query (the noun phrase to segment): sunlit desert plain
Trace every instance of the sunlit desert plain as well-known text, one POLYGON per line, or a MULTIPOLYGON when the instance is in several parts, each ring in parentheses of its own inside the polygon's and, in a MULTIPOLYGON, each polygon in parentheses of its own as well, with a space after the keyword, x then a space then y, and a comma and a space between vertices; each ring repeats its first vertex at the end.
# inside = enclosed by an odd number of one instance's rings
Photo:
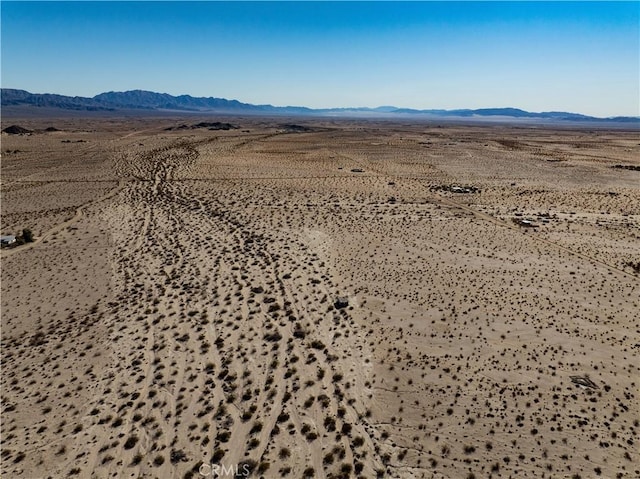
POLYGON ((18 236, 29 228, 35 241, 1 248, 1 399, 2 477, 13 478, 261 477, 322 478, 640 478, 640 139, 637 131, 392 121, 231 117, 185 118, 3 120, 2 129, 16 124, 30 132, 1 135, 1 234, 18 236))

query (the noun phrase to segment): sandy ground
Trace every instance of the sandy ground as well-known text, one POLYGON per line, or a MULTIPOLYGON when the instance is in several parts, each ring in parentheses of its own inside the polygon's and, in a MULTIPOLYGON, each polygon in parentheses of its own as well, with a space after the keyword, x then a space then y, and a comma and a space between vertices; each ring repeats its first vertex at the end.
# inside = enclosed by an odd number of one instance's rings
POLYGON ((2 477, 159 477, 251 477, 552 478, 639 478, 640 279, 630 265, 640 262, 640 172, 614 165, 640 166, 640 143, 637 132, 335 121, 227 118, 238 130, 179 129, 200 119, 28 120, 17 123, 36 132, 29 135, 2 135, 2 234, 33 230, 37 242, 2 252, 2 477), (526 218, 538 227, 516 224, 526 218))

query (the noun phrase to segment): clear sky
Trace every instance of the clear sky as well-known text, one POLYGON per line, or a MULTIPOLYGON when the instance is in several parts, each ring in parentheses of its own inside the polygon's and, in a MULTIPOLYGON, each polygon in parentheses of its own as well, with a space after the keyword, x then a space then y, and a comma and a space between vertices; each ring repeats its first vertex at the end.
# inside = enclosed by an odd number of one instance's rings
POLYGON ((258 104, 334 107, 390 105, 415 108, 449 108, 516 107, 532 111, 562 110, 599 116, 640 115, 640 2, 281 2, 1 2, 1 87, 89 97, 101 92, 142 89, 174 94, 220 97, 258 104))

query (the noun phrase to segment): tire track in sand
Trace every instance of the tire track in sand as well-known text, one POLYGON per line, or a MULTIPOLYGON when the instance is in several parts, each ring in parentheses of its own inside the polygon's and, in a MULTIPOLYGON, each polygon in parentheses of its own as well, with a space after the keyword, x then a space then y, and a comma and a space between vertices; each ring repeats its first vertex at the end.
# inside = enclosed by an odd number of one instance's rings
POLYGON ((230 210, 216 196, 231 194, 221 189, 199 198, 179 178, 189 174, 198 159, 197 145, 182 141, 119 164, 120 174, 135 173, 136 180, 129 182, 105 218, 120 231, 120 248, 114 258, 117 299, 111 306, 110 341, 113 347, 113 367, 101 380, 101 392, 86 409, 90 425, 76 443, 78 452, 92 445, 84 466, 98 475, 149 475, 159 477, 193 477, 203 463, 233 468, 246 467, 269 477, 300 476, 331 477, 350 471, 370 476, 383 469, 376 430, 366 422, 368 397, 367 348, 348 309, 336 309, 332 304, 337 291, 320 258, 316 255, 300 233, 274 230, 242 209, 230 210), (106 453, 122 459, 117 462, 103 460, 106 453))

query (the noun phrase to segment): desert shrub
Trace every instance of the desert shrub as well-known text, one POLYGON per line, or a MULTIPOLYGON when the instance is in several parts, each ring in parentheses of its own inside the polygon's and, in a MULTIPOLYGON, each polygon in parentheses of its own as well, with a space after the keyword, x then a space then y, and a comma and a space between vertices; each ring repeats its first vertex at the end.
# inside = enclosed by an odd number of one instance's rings
POLYGON ((259 445, 260 441, 256 438, 252 438, 249 442, 248 445, 248 449, 254 449, 259 445))
POLYGON ((276 331, 272 333, 266 333, 263 338, 267 341, 272 342, 276 342, 281 340, 282 339, 282 335, 277 331, 276 331))
POLYGON ((214 451, 212 456, 211 461, 212 464, 216 464, 224 457, 225 453, 224 449, 219 448, 214 451))
POLYGON ((181 450, 172 449, 170 453, 170 460, 172 464, 177 464, 175 463, 186 461, 186 454, 181 450))
POLYGON ((133 448, 136 444, 138 441, 138 437, 134 435, 128 438, 124 444, 124 449, 128 450, 133 448))
POLYGON ((250 434, 258 433, 259 432, 263 429, 263 425, 261 421, 255 421, 250 431, 250 434))
POLYGON ((33 236, 32 230, 24 228, 22 232, 22 237, 25 243, 29 243, 34 241, 33 236))
POLYGON ((324 421, 324 426, 326 430, 330 432, 335 430, 336 428, 336 422, 334 418, 327 416, 324 421))
POLYGON ((284 447, 282 448, 281 448, 278 455, 280 459, 286 459, 291 456, 291 452, 289 448, 284 447))
POLYGON ((258 464, 255 460, 247 459, 248 460, 241 461, 238 465, 238 471, 243 475, 240 477, 248 477, 255 471, 258 464))
POLYGON ((467 454, 472 454, 476 450, 475 446, 469 445, 465 445, 463 449, 464 453, 467 454))
POLYGON ((279 414, 277 418, 277 422, 281 423, 287 421, 289 418, 290 417, 288 413, 284 412, 283 412, 279 414))

